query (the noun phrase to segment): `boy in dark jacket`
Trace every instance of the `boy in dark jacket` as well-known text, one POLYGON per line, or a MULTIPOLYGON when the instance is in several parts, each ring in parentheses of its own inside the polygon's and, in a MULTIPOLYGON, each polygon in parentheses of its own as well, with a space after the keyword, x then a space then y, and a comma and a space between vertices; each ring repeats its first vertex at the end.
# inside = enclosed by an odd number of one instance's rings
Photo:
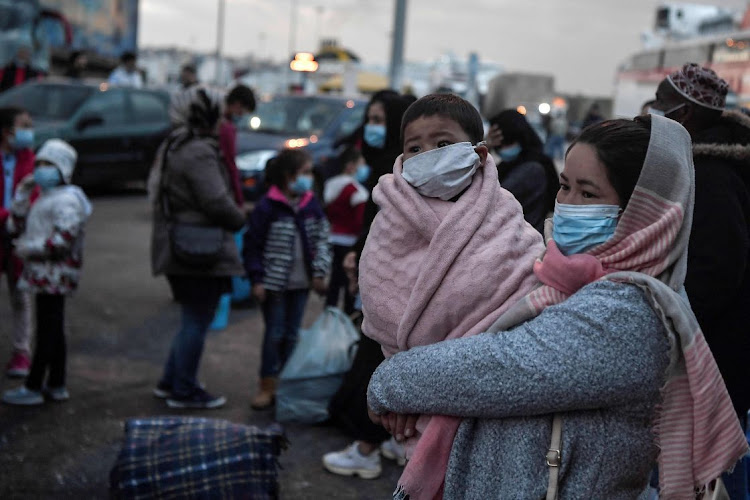
POLYGON ((322 295, 326 292, 325 280, 331 268, 331 256, 328 242, 329 224, 321 207, 312 193, 312 161, 308 154, 299 150, 287 149, 268 162, 265 176, 271 187, 268 193, 262 198, 249 218, 244 241, 243 259, 247 274, 253 284, 253 295, 262 305, 265 326, 260 375, 260 388, 250 404, 255 409, 265 409, 273 404, 277 377, 295 346, 310 287, 322 295))

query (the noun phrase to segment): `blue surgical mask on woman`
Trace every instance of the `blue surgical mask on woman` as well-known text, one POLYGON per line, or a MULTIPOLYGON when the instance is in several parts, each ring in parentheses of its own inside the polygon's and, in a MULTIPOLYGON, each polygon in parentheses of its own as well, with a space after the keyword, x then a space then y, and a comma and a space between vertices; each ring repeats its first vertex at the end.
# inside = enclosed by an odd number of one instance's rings
POLYGON ((313 180, 311 176, 307 175, 299 175, 290 185, 290 189, 294 194, 301 195, 311 190, 313 186, 313 180))
POLYGON ((386 138, 386 129, 385 125, 370 124, 366 124, 364 128, 364 141, 370 146, 376 148, 382 148, 385 146, 386 138))
POLYGON ((34 130, 27 128, 17 128, 13 139, 12 144, 15 149, 24 149, 33 147, 34 139, 34 130))
POLYGON ((520 144, 516 144, 511 146, 499 149, 498 153, 500 157, 503 162, 509 162, 515 160, 519 156, 522 151, 520 144))
POLYGON ((371 167, 365 164, 359 165, 355 174, 355 179, 360 183, 365 183, 369 178, 371 171, 371 167))
POLYGON ((582 205, 562 204, 556 202, 553 217, 553 238, 557 246, 564 255, 569 255, 582 253, 609 240, 614 235, 621 209, 618 205, 582 205))
POLYGON ((56 187, 62 183, 62 179, 61 174, 57 167, 48 165, 46 166, 39 166, 34 169, 33 176, 35 183, 44 191, 56 187))

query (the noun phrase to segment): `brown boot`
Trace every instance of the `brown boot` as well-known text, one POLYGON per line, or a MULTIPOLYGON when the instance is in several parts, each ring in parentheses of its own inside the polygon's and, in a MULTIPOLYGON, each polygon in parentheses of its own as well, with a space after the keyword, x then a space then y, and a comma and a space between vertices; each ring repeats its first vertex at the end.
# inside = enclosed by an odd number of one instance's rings
POLYGON ((260 379, 259 389, 251 401, 251 407, 256 410, 261 410, 268 409, 274 403, 277 379, 273 377, 265 377, 260 379))

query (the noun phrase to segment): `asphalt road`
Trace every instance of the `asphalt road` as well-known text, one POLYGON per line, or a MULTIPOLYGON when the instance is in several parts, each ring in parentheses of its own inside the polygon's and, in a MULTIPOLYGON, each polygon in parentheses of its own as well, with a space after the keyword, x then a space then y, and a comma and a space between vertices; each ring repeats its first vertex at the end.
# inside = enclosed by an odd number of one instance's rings
MULTIPOLYGON (((152 396, 151 391, 159 376, 172 337, 178 326, 178 308, 171 300, 165 280, 152 278, 149 265, 150 209, 143 191, 135 189, 92 196, 95 211, 88 225, 83 280, 79 292, 67 303, 68 361, 68 388, 72 398, 66 403, 48 403, 40 407, 23 408, 0 405, 0 498, 108 498, 108 475, 122 443, 124 420, 137 417, 180 414, 152 396)), ((209 391, 226 395, 229 403, 222 409, 194 411, 188 414, 262 426, 272 422, 272 412, 255 412, 249 408, 250 395, 256 384, 263 322, 256 309, 234 309, 228 330, 209 333, 199 375, 209 391)), ((283 499, 389 499, 401 470, 388 460, 383 460, 384 472, 379 480, 337 477, 322 470, 321 454, 344 447, 350 440, 333 427, 285 426, 291 444, 281 457, 280 484, 283 499)), ((10 355, 10 310, 5 278, 0 289, 0 361, 4 364, 10 355)), ((323 306, 319 298, 310 299, 304 325, 310 325, 323 306)), ((1 379, 0 391, 18 386, 21 380, 1 379)))

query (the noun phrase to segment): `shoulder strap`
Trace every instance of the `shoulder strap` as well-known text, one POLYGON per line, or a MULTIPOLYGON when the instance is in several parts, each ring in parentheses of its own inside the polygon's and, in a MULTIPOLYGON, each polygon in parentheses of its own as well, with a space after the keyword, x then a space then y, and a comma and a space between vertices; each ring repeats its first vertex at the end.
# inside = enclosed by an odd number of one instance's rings
POLYGON ((546 500, 556 500, 558 496, 558 488, 559 474, 561 463, 561 447, 562 419, 560 413, 555 413, 553 419, 550 447, 546 455, 546 463, 550 472, 546 500))

